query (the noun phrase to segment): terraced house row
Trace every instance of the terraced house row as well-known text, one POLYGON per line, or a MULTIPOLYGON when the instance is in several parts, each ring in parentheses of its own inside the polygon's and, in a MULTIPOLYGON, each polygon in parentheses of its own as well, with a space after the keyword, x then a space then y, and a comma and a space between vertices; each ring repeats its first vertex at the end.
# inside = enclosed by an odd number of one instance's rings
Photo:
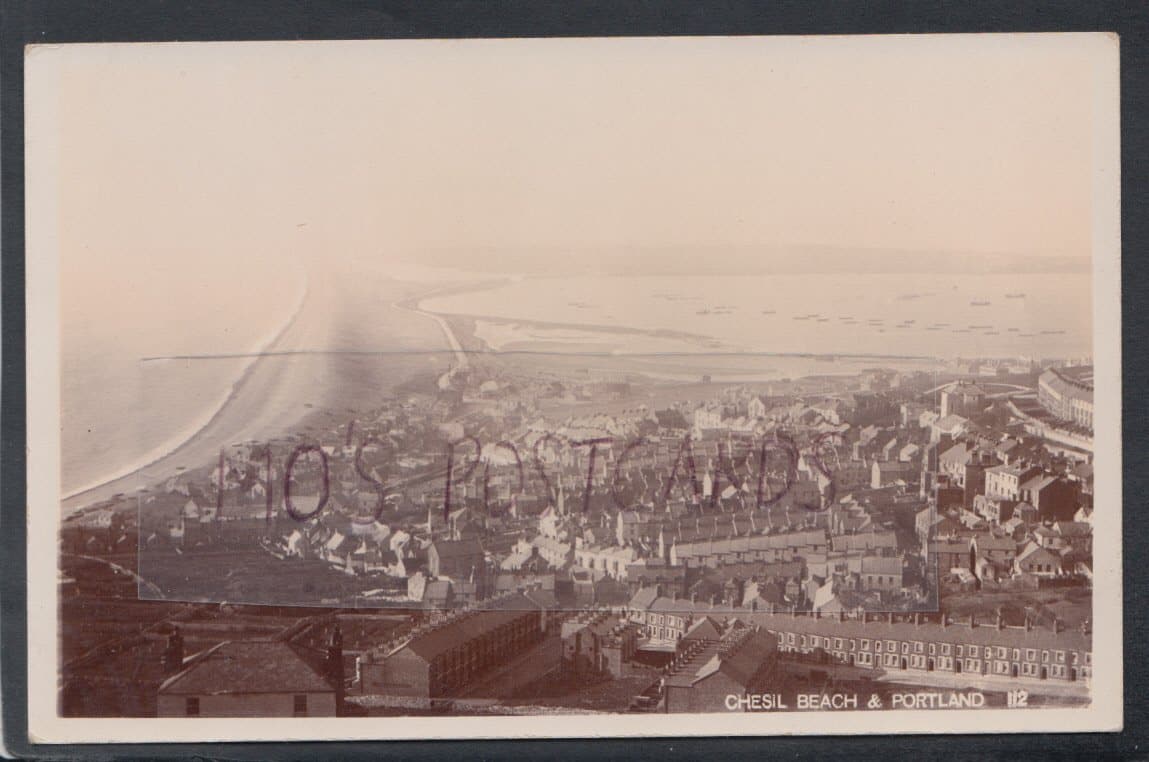
POLYGON ((777 635, 780 653, 822 654, 830 661, 849 666, 909 673, 947 672, 955 674, 990 675, 1013 679, 1088 681, 1092 672, 1091 636, 1081 629, 1063 629, 1055 623, 1053 627, 1008 626, 997 620, 992 623, 942 621, 925 621, 920 614, 916 620, 889 621, 889 615, 859 619, 831 618, 813 616, 738 612, 739 619, 761 625, 777 635))
POLYGON ((651 596, 649 601, 644 600, 645 589, 629 602, 628 618, 651 643, 677 643, 697 620, 707 616, 720 621, 738 620, 760 626, 777 636, 780 653, 817 655, 831 664, 896 673, 944 673, 1003 677, 1011 679, 1086 681, 1092 677, 1091 634, 1081 629, 1066 629, 1055 623, 1052 627, 1005 625, 999 618, 991 623, 969 619, 958 623, 945 616, 871 614, 853 618, 802 613, 773 613, 730 606, 719 603, 651 596))

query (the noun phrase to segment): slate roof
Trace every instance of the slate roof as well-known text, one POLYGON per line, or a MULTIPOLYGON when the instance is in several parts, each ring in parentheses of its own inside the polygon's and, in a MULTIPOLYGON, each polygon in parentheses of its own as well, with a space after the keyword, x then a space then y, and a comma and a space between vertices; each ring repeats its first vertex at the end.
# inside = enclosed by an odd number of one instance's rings
POLYGON ((1067 628, 1058 633, 1044 627, 1036 627, 1027 632, 1015 626, 1000 631, 981 622, 976 629, 956 622, 944 627, 935 622, 926 622, 916 625, 909 621, 870 621, 865 623, 856 619, 839 620, 831 618, 817 618, 803 615, 773 614, 759 611, 750 613, 739 612, 739 617, 774 632, 789 632, 847 638, 887 639, 959 644, 1007 646, 1037 648, 1091 650, 1091 636, 1077 629, 1067 628))
POLYGON ((683 635, 683 640, 692 640, 699 639, 706 640, 719 638, 721 633, 721 627, 719 623, 710 616, 703 616, 692 623, 683 635))
POLYGON ((162 684, 158 691, 163 694, 212 695, 239 693, 301 693, 334 692, 334 688, 296 647, 282 641, 225 641, 192 658, 188 666, 162 684))
POLYGON ((755 629, 748 632, 736 630, 726 634, 720 641, 709 644, 687 668, 666 678, 666 686, 690 687, 720 671, 743 687, 748 687, 753 677, 777 648, 777 642, 775 638, 763 630, 755 629))
POLYGON ((861 559, 861 573, 866 574, 901 575, 903 570, 902 565, 902 559, 897 557, 865 556, 861 559))
POLYGON ((1092 534, 1092 526, 1086 522, 1066 521, 1055 522, 1054 528, 1057 532, 1063 536, 1087 536, 1092 534))
POLYGON ((470 539, 454 541, 437 540, 432 544, 440 559, 469 558, 483 555, 482 545, 478 540, 470 539))
POLYGON ((400 649, 413 652, 428 662, 444 652, 489 633, 531 611, 539 611, 540 607, 519 593, 483 603, 488 608, 466 612, 457 618, 434 629, 422 632, 414 637, 400 649))
POLYGON ((1011 537, 1002 537, 982 534, 974 537, 973 541, 976 545, 978 552, 992 551, 1006 551, 1015 552, 1017 548, 1017 544, 1011 537))

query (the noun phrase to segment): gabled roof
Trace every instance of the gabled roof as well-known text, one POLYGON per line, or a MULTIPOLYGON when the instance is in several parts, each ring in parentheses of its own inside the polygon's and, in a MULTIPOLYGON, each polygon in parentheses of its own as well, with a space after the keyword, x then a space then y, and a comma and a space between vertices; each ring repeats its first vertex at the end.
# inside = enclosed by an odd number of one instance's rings
POLYGON ((1077 537, 1088 536, 1092 534, 1092 527, 1088 522, 1066 521, 1059 521, 1054 524, 1055 531, 1065 537, 1077 537))
POLYGON ((989 534, 976 535, 973 539, 979 552, 989 550, 1003 550, 1016 551, 1017 543, 1012 539, 1008 537, 1001 537, 989 534))
POLYGON ((861 560, 861 573, 870 574, 900 575, 903 570, 902 563, 902 559, 898 557, 864 556, 861 560))
POLYGON ((1094 468, 1092 463, 1083 462, 1071 469, 1070 473, 1079 479, 1086 480, 1093 478, 1094 468))
POLYGON ((757 627, 749 631, 743 628, 726 633, 721 640, 707 644, 700 654, 680 671, 673 673, 666 678, 666 685, 676 687, 691 687, 720 671, 745 688, 777 648, 776 637, 757 627))
POLYGON ((1041 561, 1049 560, 1049 562, 1060 561, 1060 556, 1048 549, 1041 546, 1031 541, 1023 550, 1016 559, 1018 563, 1041 561))
POLYGON ((637 610, 648 610, 653 603, 658 597, 658 590, 656 586, 649 586, 644 588, 639 589, 630 600, 628 604, 629 608, 637 610))
POLYGON ((491 632, 523 615, 525 611, 538 611, 537 606, 523 599, 521 595, 517 595, 517 608, 509 604, 504 608, 478 610, 467 612, 444 624, 415 636, 398 650, 407 650, 429 662, 439 655, 463 643, 468 642, 491 632))
POLYGON ((721 627, 718 622, 709 616, 703 616, 695 621, 685 632, 683 636, 683 640, 708 639, 716 639, 720 638, 721 632, 721 627))
POLYGON ((1058 479, 1055 476, 1039 474, 1020 485, 1020 489, 1026 491, 1041 490, 1058 479))
POLYGON ((951 414, 941 418, 934 422, 934 427, 940 430, 951 430, 962 426, 969 422, 967 419, 961 416, 955 414, 951 414))
POLYGON ((960 442, 948 448, 939 455, 939 462, 945 463, 964 464, 969 462, 972 451, 964 442, 960 442))
POLYGON ((545 610, 553 610, 558 608, 559 604, 555 596, 551 591, 540 588, 534 588, 526 590, 522 593, 523 597, 545 610))
POLYGON ((237 693, 299 693, 334 692, 334 688, 293 645, 279 641, 225 641, 192 658, 188 666, 162 684, 158 691, 163 694, 210 695, 237 693))
POLYGON ((457 558, 467 558, 484 555, 481 543, 473 538, 454 541, 444 540, 436 540, 432 545, 440 559, 457 558))

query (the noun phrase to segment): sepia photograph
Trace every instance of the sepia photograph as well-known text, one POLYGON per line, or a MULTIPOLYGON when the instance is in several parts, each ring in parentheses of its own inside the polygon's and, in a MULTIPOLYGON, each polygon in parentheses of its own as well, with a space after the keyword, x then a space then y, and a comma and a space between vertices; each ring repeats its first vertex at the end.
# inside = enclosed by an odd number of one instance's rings
POLYGON ((1113 34, 1047 34, 75 44, 27 47, 29 725, 39 742, 1077 731, 1121 729, 1121 423, 1118 44, 1113 34))

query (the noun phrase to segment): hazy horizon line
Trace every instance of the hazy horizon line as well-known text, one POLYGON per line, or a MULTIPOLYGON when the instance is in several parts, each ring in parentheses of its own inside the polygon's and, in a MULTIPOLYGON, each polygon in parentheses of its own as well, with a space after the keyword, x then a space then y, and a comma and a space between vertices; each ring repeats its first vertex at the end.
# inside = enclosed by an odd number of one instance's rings
POLYGON ((566 274, 648 276, 652 275, 805 274, 955 274, 978 275, 1018 274, 1084 274, 1092 272, 1092 255, 988 253, 807 245, 784 246, 776 245, 626 245, 565 246, 550 244, 534 246, 520 245, 508 246, 486 245, 459 247, 420 247, 415 251, 422 264, 434 267, 459 267, 456 257, 465 257, 466 269, 486 273, 537 275, 566 274), (668 260, 676 252, 678 257, 668 260))

